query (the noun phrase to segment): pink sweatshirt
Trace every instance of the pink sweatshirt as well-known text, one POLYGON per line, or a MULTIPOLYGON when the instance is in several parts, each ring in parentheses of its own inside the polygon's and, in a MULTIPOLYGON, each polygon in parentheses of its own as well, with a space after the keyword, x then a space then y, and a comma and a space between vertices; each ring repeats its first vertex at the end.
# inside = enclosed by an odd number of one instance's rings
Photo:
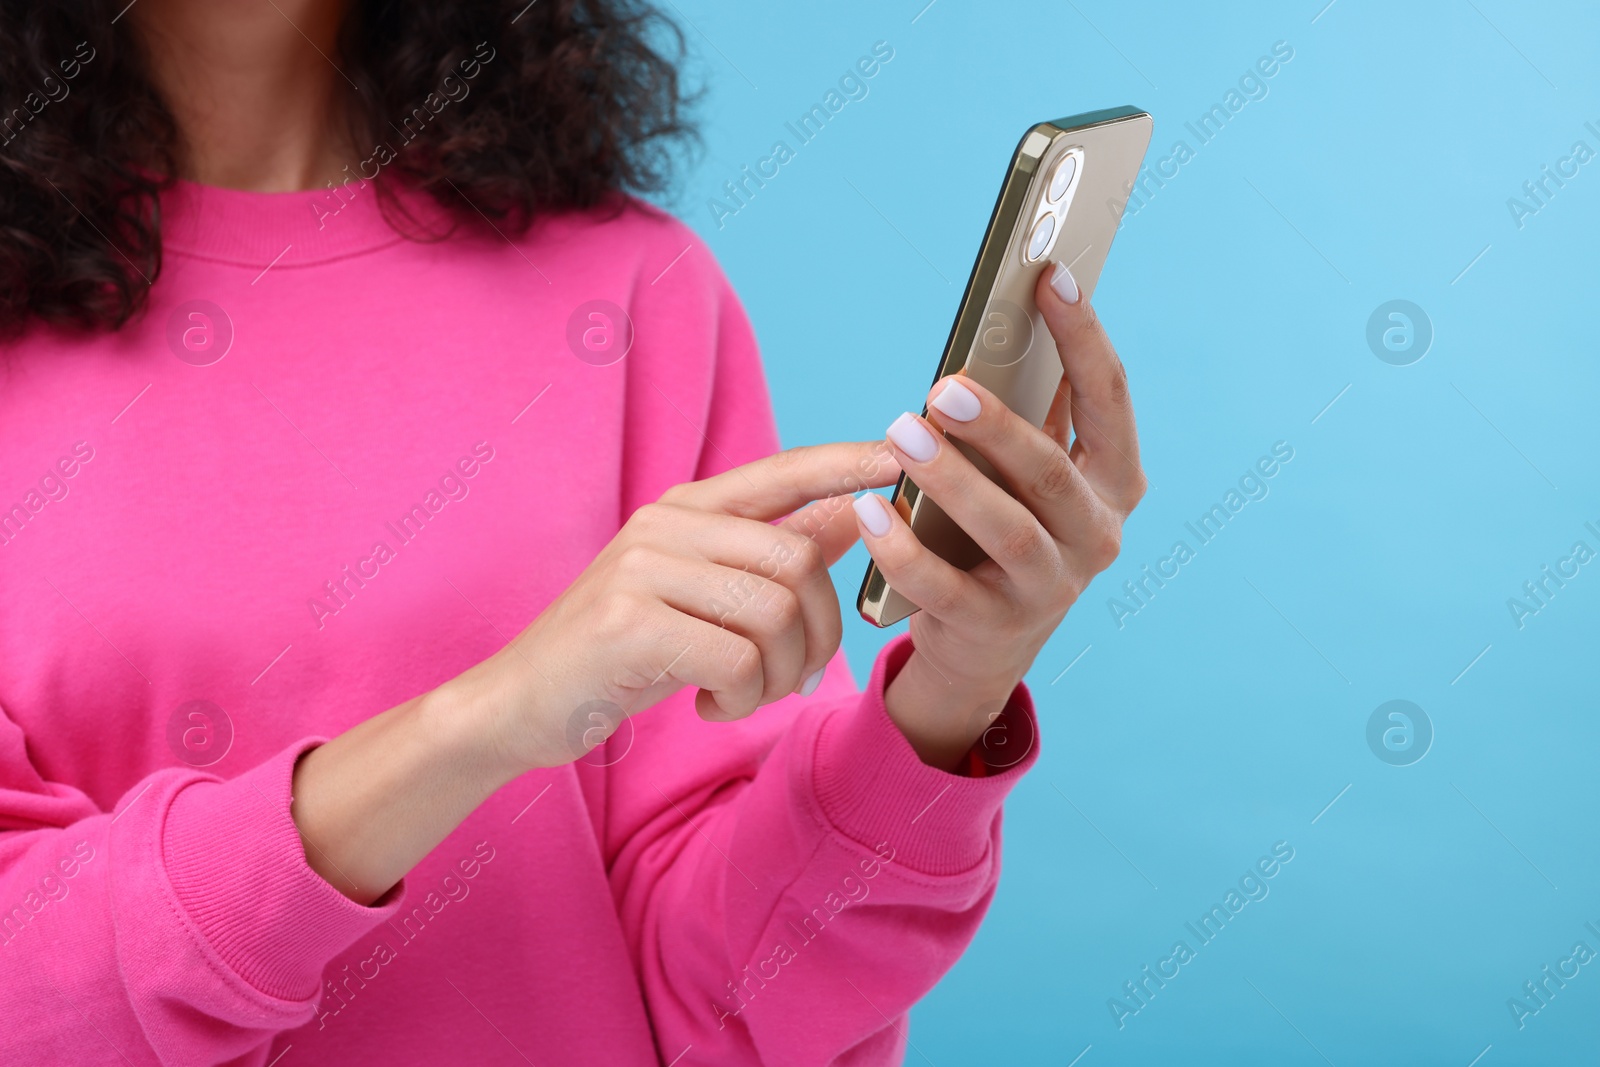
MULTIPOLYGON (((522 239, 464 234, 435 244, 402 240, 383 222, 370 187, 341 206, 326 193, 256 194, 183 184, 167 197, 166 261, 146 315, 119 333, 82 337, 37 330, 0 357, 0 984, 0 1063, 13 1064, 819 1064, 899 1063, 911 1005, 955 962, 977 929, 999 877, 1001 801, 1036 755, 990 777, 962 777, 923 766, 884 712, 883 685, 911 651, 906 635, 889 642, 861 693, 840 655, 813 696, 783 699, 737 725, 701 722, 687 690, 642 713, 582 762, 524 776, 493 796, 375 907, 358 907, 310 870, 289 811, 292 764, 307 748, 442 682, 499 649, 572 581, 635 509, 675 485, 772 453, 779 444, 751 325, 705 245, 681 223, 646 205, 548 218, 522 239), (633 324, 607 336, 589 301, 625 306, 633 324)), ((1031 734, 1032 704, 1020 686, 1004 714, 1031 734)))

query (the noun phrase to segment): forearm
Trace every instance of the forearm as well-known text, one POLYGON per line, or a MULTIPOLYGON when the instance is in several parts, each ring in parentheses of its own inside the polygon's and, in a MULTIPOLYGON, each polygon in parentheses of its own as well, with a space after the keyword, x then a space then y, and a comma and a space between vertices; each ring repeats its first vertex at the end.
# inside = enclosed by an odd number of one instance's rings
POLYGON ((295 769, 292 814, 303 841, 308 865, 333 886, 357 903, 368 904, 382 896, 489 796, 516 775, 495 756, 482 724, 484 707, 492 698, 473 671, 434 690, 366 721, 302 756, 295 769))
MULTIPOLYGON (((982 777, 955 776, 924 762, 885 711, 886 680, 910 669, 908 641, 900 637, 884 648, 860 694, 834 676, 809 698, 792 697, 761 712, 775 739, 770 752, 741 751, 739 737, 708 755, 700 732, 678 717, 662 719, 618 766, 611 817, 637 827, 607 864, 625 931, 641 963, 641 979, 662 1046, 692 1046, 703 1062, 814 1064, 899 1062, 895 1030, 903 1031, 902 1013, 956 961, 976 930, 999 873, 999 813, 1004 797, 1036 758, 1036 749, 982 777), (712 782, 744 782, 738 788, 715 788, 712 782), (856 990, 838 979, 849 974, 856 990)), ((1025 688, 1016 690, 1005 712, 1015 730, 1032 736, 1033 706, 1025 688)))
MULTIPOLYGON (((276 1034, 310 1022, 326 964, 390 914, 349 900, 304 863, 304 844, 290 816, 292 776, 297 757, 313 741, 300 738, 282 751, 225 781, 188 767, 162 769, 131 783, 118 802, 101 812, 67 783, 47 782, 34 790, 0 787, 0 822, 57 822, 55 828, 0 833, 0 899, 10 905, 0 943, 0 1062, 73 1062, 96 1057, 82 1045, 78 1020, 93 1017, 97 1041, 131 1063, 243 1063, 276 1034), (69 1003, 80 1013, 40 1010, 41 1005, 69 1003)), ((27 764, 4 763, 7 783, 39 779, 27 764)))

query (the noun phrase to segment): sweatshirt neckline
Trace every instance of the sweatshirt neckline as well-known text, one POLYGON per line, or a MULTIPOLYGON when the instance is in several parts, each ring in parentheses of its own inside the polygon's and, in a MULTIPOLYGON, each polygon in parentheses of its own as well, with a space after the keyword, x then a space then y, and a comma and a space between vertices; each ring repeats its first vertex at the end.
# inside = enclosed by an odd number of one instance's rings
MULTIPOLYGON (((375 250, 406 239, 384 216, 374 182, 353 181, 341 188, 268 193, 219 187, 179 179, 161 193, 164 251, 259 269, 309 266, 375 250)), ((418 225, 407 227, 419 233, 441 234, 450 228, 448 213, 430 197, 400 187, 390 186, 418 225)))

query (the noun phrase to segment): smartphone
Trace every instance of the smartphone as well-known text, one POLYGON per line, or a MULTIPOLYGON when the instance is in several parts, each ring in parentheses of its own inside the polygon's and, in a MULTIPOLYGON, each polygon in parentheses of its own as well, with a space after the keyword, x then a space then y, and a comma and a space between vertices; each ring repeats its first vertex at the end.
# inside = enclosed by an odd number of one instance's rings
MULTIPOLYGON (((962 370, 1035 425, 1041 427, 1064 374, 1059 354, 1032 297, 1038 274, 1051 258, 1066 262, 1085 300, 1091 296, 1140 169, 1151 136, 1152 116, 1137 108, 1126 106, 1037 123, 1024 134, 1014 152, 933 381, 962 370)), ((903 473, 890 501, 925 546, 955 566, 968 570, 986 558, 980 547, 903 473)), ((882 628, 907 618, 919 608, 891 587, 874 563, 869 563, 858 598, 858 610, 866 620, 882 628)), ((967 444, 950 439, 988 477, 998 480, 992 466, 967 444)))

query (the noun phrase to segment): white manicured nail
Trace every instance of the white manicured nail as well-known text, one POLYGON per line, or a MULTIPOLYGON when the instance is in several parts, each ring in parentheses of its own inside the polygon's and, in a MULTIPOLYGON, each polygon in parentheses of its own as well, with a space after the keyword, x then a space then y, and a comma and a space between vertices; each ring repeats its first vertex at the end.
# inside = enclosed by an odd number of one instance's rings
POLYGON ((867 493, 854 499, 852 505, 865 526, 872 535, 881 537, 889 532, 891 525, 887 504, 878 494, 867 493))
POLYGON ((802 696, 808 696, 814 692, 823 679, 825 672, 825 668, 821 668, 809 675, 803 682, 798 692, 802 696))
POLYGON ((980 414, 981 405, 977 396, 956 378, 948 378, 942 389, 931 401, 931 406, 943 414, 956 421, 965 422, 973 420, 980 414))
POLYGON ((1049 283, 1051 287, 1062 300, 1069 304, 1076 304, 1080 295, 1077 284, 1070 271, 1064 263, 1057 261, 1049 283))
POLYGON ((921 462, 926 462, 934 458, 937 452, 937 443, 928 431, 913 414, 907 412, 898 418, 888 427, 887 434, 888 438, 912 459, 921 462))

